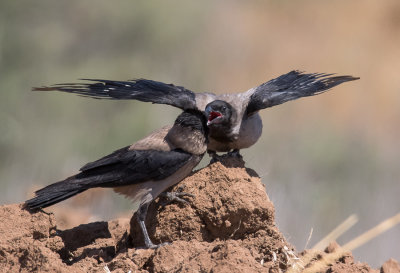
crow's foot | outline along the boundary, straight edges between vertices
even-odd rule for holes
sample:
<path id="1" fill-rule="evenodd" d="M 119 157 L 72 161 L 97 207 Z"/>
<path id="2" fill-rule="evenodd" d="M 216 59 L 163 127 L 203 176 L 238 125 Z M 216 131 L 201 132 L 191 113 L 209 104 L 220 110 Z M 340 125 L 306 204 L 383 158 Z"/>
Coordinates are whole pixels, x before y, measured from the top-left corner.
<path id="1" fill-rule="evenodd" d="M 160 205 L 164 206 L 163 207 L 169 204 L 174 201 L 185 204 L 187 204 L 190 202 L 180 197 L 187 197 L 187 196 L 195 198 L 193 197 L 196 197 L 192 194 L 184 192 L 165 192 L 159 195 L 162 197 L 164 197 L 168 200 Z"/>
<path id="2" fill-rule="evenodd" d="M 232 157 L 236 157 L 237 158 L 242 159 L 242 155 L 240 154 L 240 150 L 236 149 L 230 152 L 228 152 L 228 155 Z"/>
<path id="3" fill-rule="evenodd" d="M 169 245 L 172 243 L 167 242 L 159 244 L 153 244 L 150 240 L 150 244 L 146 244 L 146 247 L 142 247 L 145 249 L 156 249 L 160 247 L 167 246 L 165 245 Z"/>
<path id="4" fill-rule="evenodd" d="M 211 158 L 209 165 L 210 164 L 212 164 L 217 162 L 221 162 L 224 156 L 225 155 L 219 155 L 214 151 L 209 150 L 207 151 L 209 155 Z"/>

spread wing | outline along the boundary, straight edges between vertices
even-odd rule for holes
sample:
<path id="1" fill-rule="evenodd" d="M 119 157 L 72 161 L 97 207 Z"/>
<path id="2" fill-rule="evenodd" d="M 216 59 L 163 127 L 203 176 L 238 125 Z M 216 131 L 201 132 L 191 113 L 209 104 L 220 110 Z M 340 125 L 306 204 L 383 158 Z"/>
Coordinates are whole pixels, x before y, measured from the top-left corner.
<path id="1" fill-rule="evenodd" d="M 58 91 L 77 94 L 82 96 L 100 99 L 114 99 L 137 100 L 145 102 L 150 102 L 158 104 L 165 104 L 177 107 L 184 110 L 191 109 L 197 109 L 195 97 L 195 93 L 183 87 L 145 79 L 132 80 L 128 81 L 117 81 L 97 79 L 82 79 L 93 83 L 75 83 L 57 84 L 46 87 L 33 88 L 33 91 Z"/>
<path id="2" fill-rule="evenodd" d="M 249 114 L 253 113 L 259 110 L 281 104 L 291 100 L 294 100 L 303 97 L 316 95 L 322 93 L 335 86 L 345 82 L 359 79 L 358 77 L 346 76 L 332 76 L 333 74 L 316 73 L 308 74 L 298 71 L 292 71 L 262 84 L 257 87 L 252 89 L 253 92 L 250 98 L 246 111 Z"/>

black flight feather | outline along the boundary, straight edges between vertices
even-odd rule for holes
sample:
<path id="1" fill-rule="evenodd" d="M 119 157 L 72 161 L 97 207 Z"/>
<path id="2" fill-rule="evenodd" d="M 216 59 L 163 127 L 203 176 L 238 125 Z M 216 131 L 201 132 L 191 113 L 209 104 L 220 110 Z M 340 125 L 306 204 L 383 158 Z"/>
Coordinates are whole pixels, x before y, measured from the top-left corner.
<path id="1" fill-rule="evenodd" d="M 195 93 L 183 87 L 145 79 L 141 79 L 126 81 L 117 81 L 97 79 L 81 79 L 84 80 L 93 82 L 95 83 L 73 83 L 57 84 L 46 87 L 33 88 L 33 91 L 58 91 L 77 94 L 82 96 L 100 99 L 133 99 L 145 102 L 150 102 L 158 104 L 165 104 L 177 107 L 184 110 L 191 109 L 196 109 Z"/>
<path id="2" fill-rule="evenodd" d="M 344 82 L 360 79 L 358 77 L 346 76 L 332 76 L 333 74 L 316 73 L 308 74 L 295 70 L 267 82 L 257 87 L 251 97 L 246 110 L 247 114 L 250 114 L 262 109 L 270 107 L 303 97 L 316 95 L 326 91 L 331 88 Z"/>

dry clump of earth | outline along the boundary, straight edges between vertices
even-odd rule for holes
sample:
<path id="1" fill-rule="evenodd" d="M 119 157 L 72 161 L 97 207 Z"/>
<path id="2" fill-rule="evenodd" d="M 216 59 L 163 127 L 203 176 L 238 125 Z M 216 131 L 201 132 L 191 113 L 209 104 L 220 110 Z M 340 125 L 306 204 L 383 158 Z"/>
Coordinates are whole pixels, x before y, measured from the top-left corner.
<path id="1" fill-rule="evenodd" d="M 400 272 L 400 265 L 393 258 L 387 262 L 378 270 L 371 269 L 367 264 L 356 262 L 350 253 L 343 253 L 327 265 L 323 258 L 341 248 L 333 243 L 324 252 L 306 251 L 299 253 L 286 240 L 275 225 L 274 208 L 259 177 L 253 170 L 245 168 L 242 160 L 227 160 L 210 165 L 194 173 L 170 190 L 191 193 L 194 197 L 186 197 L 187 203 L 168 203 L 163 199 L 158 199 L 150 206 L 146 224 L 153 243 L 172 243 L 157 249 L 143 249 L 143 239 L 134 214 L 130 219 L 119 219 L 107 222 L 97 222 L 81 225 L 71 229 L 59 230 L 53 214 L 44 212 L 31 213 L 23 208 L 22 204 L 5 205 L 0 207 L 0 272 L 184 272 L 301 272 L 321 263 L 320 272 L 380 272 L 384 273 Z"/>

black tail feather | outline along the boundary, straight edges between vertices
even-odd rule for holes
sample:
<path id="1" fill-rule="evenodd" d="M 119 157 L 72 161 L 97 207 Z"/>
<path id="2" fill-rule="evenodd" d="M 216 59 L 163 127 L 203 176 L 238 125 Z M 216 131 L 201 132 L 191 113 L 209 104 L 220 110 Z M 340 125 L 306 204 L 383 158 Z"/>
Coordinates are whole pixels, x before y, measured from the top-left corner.
<path id="1" fill-rule="evenodd" d="M 34 210 L 47 207 L 60 202 L 80 193 L 86 190 L 87 188 L 80 185 L 71 181 L 71 179 L 66 179 L 66 180 L 55 183 L 48 186 L 35 192 L 36 196 L 33 198 L 25 202 L 25 206 L 30 209 Z"/>

